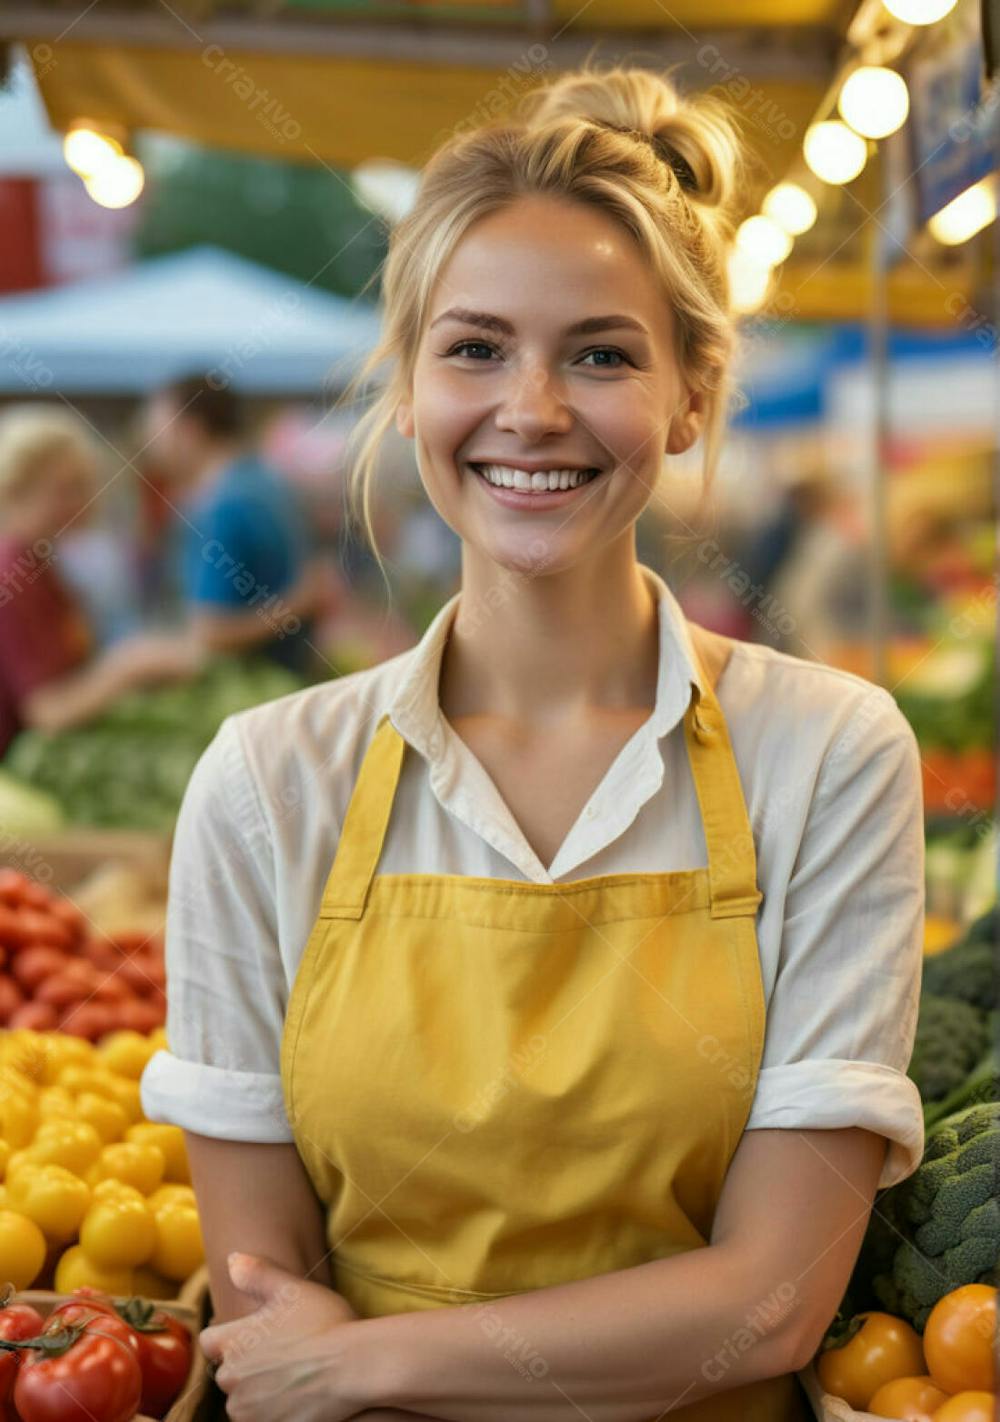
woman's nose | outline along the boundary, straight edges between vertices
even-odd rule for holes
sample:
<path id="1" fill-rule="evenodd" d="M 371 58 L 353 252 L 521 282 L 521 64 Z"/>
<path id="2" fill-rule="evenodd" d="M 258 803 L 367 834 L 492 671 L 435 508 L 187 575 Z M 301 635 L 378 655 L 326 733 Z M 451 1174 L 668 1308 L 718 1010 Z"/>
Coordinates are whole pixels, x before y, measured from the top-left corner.
<path id="1" fill-rule="evenodd" d="M 496 428 L 514 431 L 526 442 L 536 441 L 545 432 L 566 432 L 572 427 L 573 417 L 565 402 L 560 382 L 541 366 L 536 365 L 511 372 L 510 382 L 496 416 Z"/>

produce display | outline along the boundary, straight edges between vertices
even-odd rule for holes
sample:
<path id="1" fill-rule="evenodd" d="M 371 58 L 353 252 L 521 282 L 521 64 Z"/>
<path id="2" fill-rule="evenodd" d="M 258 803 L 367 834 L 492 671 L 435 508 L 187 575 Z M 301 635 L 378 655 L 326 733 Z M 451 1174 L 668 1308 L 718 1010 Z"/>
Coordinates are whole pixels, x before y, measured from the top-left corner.
<path id="1" fill-rule="evenodd" d="M 166 1006 L 162 935 L 120 931 L 115 936 L 93 933 L 79 905 L 56 894 L 16 870 L 4 867 L 0 872 L 0 1026 L 45 1031 L 55 1029 L 93 1041 L 109 1032 L 124 1028 L 145 1034 L 164 1024 Z"/>
<path id="2" fill-rule="evenodd" d="M 996 671 L 992 640 L 984 636 L 969 636 L 965 641 L 934 635 L 928 649 L 894 693 L 921 746 L 925 806 L 928 813 L 953 813 L 964 803 L 986 811 L 993 805 L 996 793 L 996 765 L 993 747 L 993 728 L 996 691 Z"/>
<path id="3" fill-rule="evenodd" d="M 301 688 L 302 681 L 287 670 L 264 658 L 218 658 L 193 682 L 127 694 L 102 716 L 81 728 L 55 733 L 27 729 L 16 738 L 6 755 L 5 772 L 54 798 L 69 823 L 164 830 L 172 826 L 192 768 L 226 716 Z"/>
<path id="4" fill-rule="evenodd" d="M 0 1406 L 5 1422 L 128 1422 L 138 1415 L 155 1419 L 164 1418 L 188 1379 L 194 1345 L 191 1333 L 178 1318 L 138 1296 L 119 1303 L 107 1295 L 85 1287 L 55 1306 L 46 1318 L 31 1303 L 14 1301 L 0 1307 Z"/>
<path id="5" fill-rule="evenodd" d="M 884 1312 L 867 1312 L 837 1321 L 814 1365 L 821 1388 L 866 1416 L 918 1422 L 995 1422 L 998 1381 L 993 1347 L 997 1323 L 997 1288 L 983 1284 L 971 1284 L 946 1292 L 927 1315 L 922 1336 L 905 1320 Z"/>
<path id="6" fill-rule="evenodd" d="M 138 1079 L 153 1052 L 166 1043 L 162 1030 L 145 1037 L 129 1030 L 110 1033 L 96 1045 L 62 1032 L 42 1033 L 23 1029 L 7 1032 L 0 1042 L 0 1280 L 19 1289 L 53 1287 L 66 1294 L 84 1285 L 122 1296 L 137 1292 L 165 1300 L 203 1263 L 203 1245 L 181 1128 L 143 1120 Z"/>

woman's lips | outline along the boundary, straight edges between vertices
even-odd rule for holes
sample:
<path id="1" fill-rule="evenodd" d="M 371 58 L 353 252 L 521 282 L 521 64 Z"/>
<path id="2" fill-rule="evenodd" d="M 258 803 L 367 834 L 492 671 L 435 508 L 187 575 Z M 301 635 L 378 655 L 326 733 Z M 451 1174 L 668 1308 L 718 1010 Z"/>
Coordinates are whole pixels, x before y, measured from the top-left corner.
<path id="1" fill-rule="evenodd" d="M 535 509 L 541 511 L 560 506 L 574 500 L 603 477 L 604 471 L 598 470 L 595 476 L 571 488 L 545 491 L 522 491 L 507 487 L 495 485 L 489 481 L 476 465 L 469 463 L 467 467 L 476 479 L 495 500 L 504 506 L 521 510 Z"/>

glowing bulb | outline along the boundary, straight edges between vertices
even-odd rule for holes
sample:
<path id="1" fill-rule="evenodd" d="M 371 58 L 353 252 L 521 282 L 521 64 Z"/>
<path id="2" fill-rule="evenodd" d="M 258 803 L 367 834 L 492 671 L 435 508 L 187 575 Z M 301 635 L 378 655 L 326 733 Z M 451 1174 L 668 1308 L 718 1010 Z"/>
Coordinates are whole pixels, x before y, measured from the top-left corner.
<path id="1" fill-rule="evenodd" d="M 728 273 L 731 305 L 738 314 L 751 314 L 763 305 L 771 282 L 772 268 L 755 261 L 739 248 L 731 253 L 728 260 Z"/>
<path id="2" fill-rule="evenodd" d="M 817 217 L 816 203 L 809 192 L 796 183 L 785 180 L 772 188 L 765 197 L 762 204 L 763 213 L 792 236 L 800 235 L 813 226 Z"/>
<path id="3" fill-rule="evenodd" d="M 736 246 L 751 263 L 766 267 L 772 267 L 783 262 L 791 250 L 793 243 L 790 234 L 768 216 L 756 215 L 745 220 L 740 226 L 736 234 Z"/>
<path id="4" fill-rule="evenodd" d="M 925 25 L 933 23 L 947 15 L 954 7 L 958 0 L 882 0 L 887 10 L 899 20 L 914 25 Z"/>
<path id="5" fill-rule="evenodd" d="M 861 66 L 848 76 L 839 94 L 838 107 L 842 117 L 859 134 L 870 139 L 881 139 L 898 130 L 906 120 L 909 110 L 909 95 L 905 79 L 894 70 L 877 66 Z"/>
<path id="6" fill-rule="evenodd" d="M 88 178 L 106 164 L 112 162 L 123 154 L 121 144 L 109 137 L 87 127 L 77 127 L 66 133 L 63 144 L 64 157 L 68 165 L 84 179 Z"/>
<path id="7" fill-rule="evenodd" d="M 813 124 L 807 130 L 804 141 L 804 156 L 809 167 L 816 176 L 828 184 L 839 185 L 852 181 L 864 168 L 867 157 L 866 141 L 841 121 L 832 120 Z"/>
<path id="8" fill-rule="evenodd" d="M 113 162 L 107 163 L 85 181 L 85 187 L 90 197 L 101 206 L 115 209 L 127 207 L 138 197 L 144 187 L 144 173 L 141 165 L 135 158 L 119 155 Z"/>
<path id="9" fill-rule="evenodd" d="M 929 219 L 928 228 L 933 238 L 945 245 L 958 245 L 968 240 L 997 217 L 997 197 L 994 176 L 990 175 L 966 190 Z"/>

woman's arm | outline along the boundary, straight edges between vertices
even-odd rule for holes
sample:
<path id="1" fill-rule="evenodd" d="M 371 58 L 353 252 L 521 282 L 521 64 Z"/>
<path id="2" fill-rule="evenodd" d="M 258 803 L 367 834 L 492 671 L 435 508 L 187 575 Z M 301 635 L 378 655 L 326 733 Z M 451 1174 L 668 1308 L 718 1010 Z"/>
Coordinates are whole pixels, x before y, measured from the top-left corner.
<path id="1" fill-rule="evenodd" d="M 226 1259 L 233 1251 L 265 1256 L 298 1278 L 325 1287 L 329 1296 L 323 1300 L 307 1289 L 284 1300 L 280 1288 L 272 1299 L 269 1318 L 261 1318 L 257 1328 L 248 1327 L 243 1338 L 234 1341 L 249 1363 L 257 1347 L 289 1326 L 300 1336 L 314 1322 L 323 1327 L 335 1326 L 338 1314 L 345 1322 L 355 1317 L 346 1302 L 331 1290 L 330 1253 L 325 1235 L 324 1212 L 294 1145 L 232 1142 L 184 1132 L 203 1232 L 213 1308 L 213 1325 L 238 1320 L 260 1309 L 260 1299 L 234 1288 Z M 382 1410 L 360 1414 L 364 1422 L 434 1422 L 438 1419 Z"/>
<path id="2" fill-rule="evenodd" d="M 728 1172 L 709 1247 L 587 1280 L 476 1305 L 371 1320 L 345 1332 L 342 1349 L 334 1345 L 333 1378 L 364 1402 L 427 1412 L 460 1422 L 502 1422 L 528 1406 L 537 1422 L 577 1422 L 582 1413 L 595 1422 L 642 1422 L 669 1405 L 684 1406 L 717 1392 L 801 1368 L 812 1358 L 842 1298 L 867 1224 L 885 1152 L 885 1138 L 854 1128 L 840 1130 L 746 1131 Z"/>

